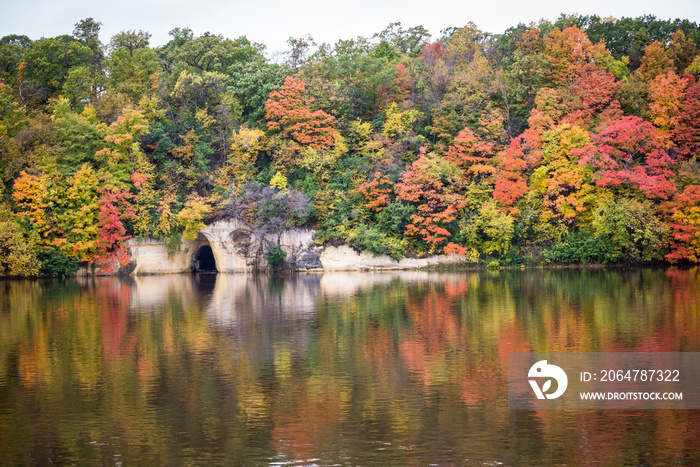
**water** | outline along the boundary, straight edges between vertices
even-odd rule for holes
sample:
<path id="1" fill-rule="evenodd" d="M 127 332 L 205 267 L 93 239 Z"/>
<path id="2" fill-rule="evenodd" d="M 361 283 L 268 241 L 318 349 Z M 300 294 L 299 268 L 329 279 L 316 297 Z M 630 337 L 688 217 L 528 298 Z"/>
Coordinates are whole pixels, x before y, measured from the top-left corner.
<path id="1" fill-rule="evenodd" d="M 66 281 L 0 281 L 0 464 L 219 465 L 698 465 L 700 461 L 700 410 L 570 410 L 510 411 L 506 391 L 508 351 L 700 351 L 700 269 L 657 270 L 608 270 L 494 271 L 453 274 L 420 272 L 299 275 L 280 278 L 248 275 L 158 276 L 122 279 L 102 278 Z"/>

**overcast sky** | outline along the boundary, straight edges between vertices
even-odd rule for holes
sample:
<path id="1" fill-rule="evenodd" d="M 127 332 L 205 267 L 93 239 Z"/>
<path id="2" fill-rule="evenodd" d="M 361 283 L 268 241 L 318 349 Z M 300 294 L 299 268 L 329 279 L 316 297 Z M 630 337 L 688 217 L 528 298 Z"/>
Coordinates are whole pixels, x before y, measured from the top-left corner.
<path id="1" fill-rule="evenodd" d="M 391 22 L 401 22 L 403 29 L 422 24 L 436 38 L 442 29 L 462 26 L 471 21 L 484 31 L 498 33 L 521 22 L 526 24 L 543 18 L 553 20 L 561 13 L 597 14 L 601 16 L 630 17 L 652 14 L 661 19 L 683 18 L 700 23 L 700 0 L 611 0 L 565 1 L 545 0 L 533 2 L 519 2 L 510 0 L 356 0 L 339 2 L 334 0 L 228 0 L 132 0 L 120 1 L 78 0 L 0 0 L 0 37 L 10 34 L 24 34 L 34 39 L 72 33 L 75 23 L 89 16 L 102 23 L 101 40 L 106 44 L 115 33 L 130 29 L 149 31 L 152 35 L 151 46 L 164 45 L 169 39 L 168 32 L 176 27 L 190 27 L 197 36 L 207 31 L 230 38 L 246 35 L 251 41 L 266 44 L 269 54 L 287 49 L 286 40 L 290 37 L 300 37 L 311 34 L 318 43 L 364 36 L 369 37 L 382 30 Z"/>

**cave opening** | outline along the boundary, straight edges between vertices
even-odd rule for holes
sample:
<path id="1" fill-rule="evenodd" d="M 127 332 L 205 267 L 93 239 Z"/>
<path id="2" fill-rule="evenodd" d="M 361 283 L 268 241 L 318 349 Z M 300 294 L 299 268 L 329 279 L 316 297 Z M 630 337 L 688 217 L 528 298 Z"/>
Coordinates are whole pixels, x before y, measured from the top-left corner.
<path id="1" fill-rule="evenodd" d="M 195 272 L 217 272 L 216 263 L 211 246 L 209 245 L 204 245 L 199 248 L 195 254 L 194 259 L 194 268 L 193 268 Z"/>

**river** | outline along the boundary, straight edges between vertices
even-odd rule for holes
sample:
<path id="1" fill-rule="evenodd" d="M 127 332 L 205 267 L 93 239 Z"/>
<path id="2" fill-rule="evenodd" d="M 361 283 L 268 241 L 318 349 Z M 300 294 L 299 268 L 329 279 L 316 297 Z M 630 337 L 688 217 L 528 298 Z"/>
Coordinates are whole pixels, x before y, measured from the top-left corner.
<path id="1" fill-rule="evenodd" d="M 300 274 L 280 277 L 239 274 L 155 276 L 127 278 L 84 278 L 61 281 L 0 280 L 0 464 L 29 465 L 534 465 L 700 465 L 700 410 L 512 410 L 507 405 L 508 352 L 700 352 L 700 268 L 500 271 Z"/>

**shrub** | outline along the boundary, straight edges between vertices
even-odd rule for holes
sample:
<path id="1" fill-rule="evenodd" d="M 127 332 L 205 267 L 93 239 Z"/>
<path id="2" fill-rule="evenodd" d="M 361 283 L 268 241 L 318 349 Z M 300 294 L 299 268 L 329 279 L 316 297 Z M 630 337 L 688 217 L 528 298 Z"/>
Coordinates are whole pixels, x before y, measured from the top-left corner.
<path id="1" fill-rule="evenodd" d="M 573 232 L 564 237 L 561 242 L 554 244 L 549 250 L 544 252 L 544 257 L 551 262 L 561 264 L 610 264 L 619 262 L 622 258 L 621 254 L 617 248 L 603 237 L 597 237 L 585 231 Z"/>
<path id="2" fill-rule="evenodd" d="M 272 245 L 267 248 L 264 255 L 266 260 L 268 264 L 272 270 L 278 270 L 282 265 L 287 255 L 286 251 L 283 250 L 280 246 L 276 245 Z"/>
<path id="3" fill-rule="evenodd" d="M 402 236 L 406 228 L 406 226 L 411 220 L 411 216 L 417 212 L 416 208 L 407 202 L 402 200 L 396 200 L 389 203 L 386 208 L 377 214 L 377 226 L 381 232 L 384 232 L 390 235 Z"/>
<path id="4" fill-rule="evenodd" d="M 349 237 L 351 245 L 363 252 L 369 252 L 376 256 L 383 255 L 388 255 L 394 260 L 401 260 L 405 255 L 405 244 L 397 237 L 389 236 L 375 228 L 366 226 L 361 226 L 354 230 L 350 233 Z"/>
<path id="5" fill-rule="evenodd" d="M 65 277 L 75 275 L 79 266 L 79 261 L 73 258 L 69 258 L 57 249 L 45 247 L 39 251 L 38 258 L 41 263 L 40 274 L 44 276 L 61 277 Z"/>

